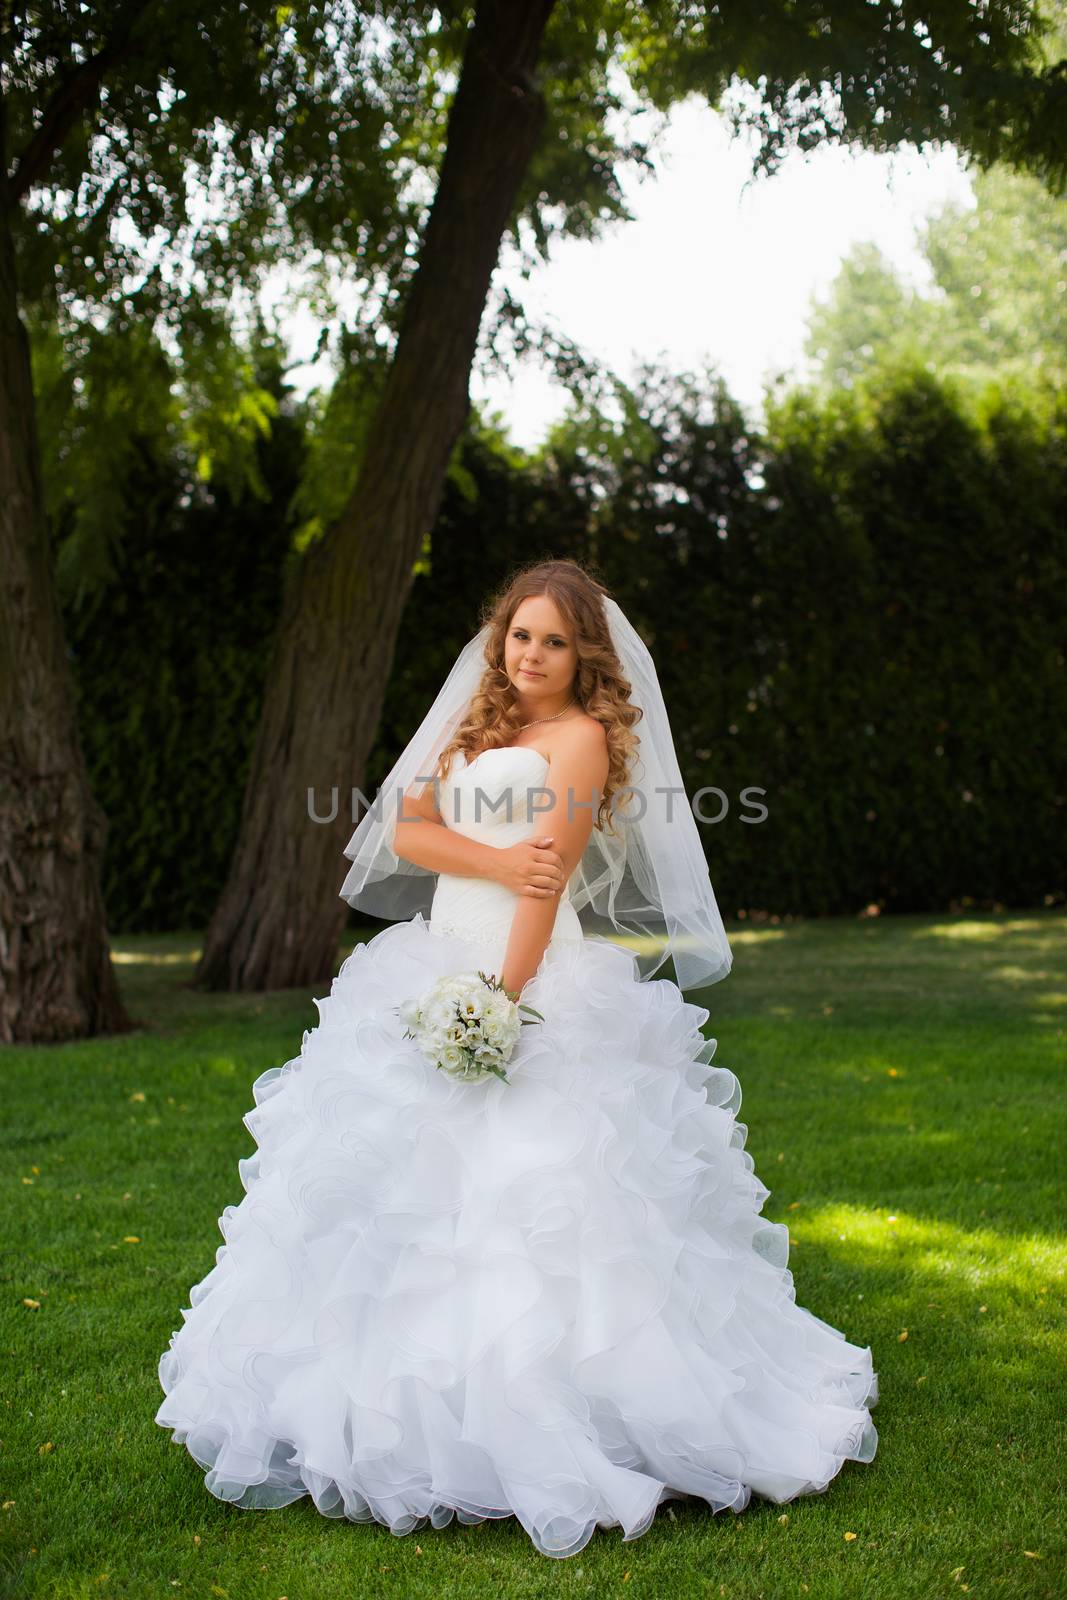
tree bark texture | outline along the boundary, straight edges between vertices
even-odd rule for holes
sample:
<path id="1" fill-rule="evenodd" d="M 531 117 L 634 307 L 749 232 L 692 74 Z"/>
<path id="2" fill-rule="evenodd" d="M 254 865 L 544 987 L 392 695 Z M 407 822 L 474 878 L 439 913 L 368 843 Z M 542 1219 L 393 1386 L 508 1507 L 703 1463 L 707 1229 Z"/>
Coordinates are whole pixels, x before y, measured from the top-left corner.
<path id="1" fill-rule="evenodd" d="M 468 378 L 501 239 L 544 124 L 544 102 L 534 83 L 538 51 L 555 0 L 495 0 L 478 5 L 448 123 L 446 152 L 392 362 L 353 495 L 340 517 L 302 562 L 285 595 L 229 878 L 211 922 L 194 982 L 202 988 L 254 990 L 328 982 L 348 910 L 338 893 L 349 864 L 342 851 L 354 825 L 350 800 L 375 737 L 399 628 L 422 543 L 437 515 L 450 456 L 469 411 Z M 309 789 L 320 813 L 328 813 L 334 788 L 340 801 L 336 819 L 319 824 L 309 818 Z"/>
<path id="2" fill-rule="evenodd" d="M 75 693 L 56 592 L 41 485 L 29 342 L 19 314 L 9 203 L 0 179 L 0 656 L 0 1043 L 55 1042 L 129 1029 L 110 957 L 99 877 L 108 824 L 91 793 L 77 727 Z"/>

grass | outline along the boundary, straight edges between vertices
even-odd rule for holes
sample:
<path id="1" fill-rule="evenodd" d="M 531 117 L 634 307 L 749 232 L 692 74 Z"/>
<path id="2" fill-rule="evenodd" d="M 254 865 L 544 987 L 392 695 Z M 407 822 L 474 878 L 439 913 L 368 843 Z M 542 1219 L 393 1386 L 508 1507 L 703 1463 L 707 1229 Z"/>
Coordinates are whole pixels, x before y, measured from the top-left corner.
<path id="1" fill-rule="evenodd" d="M 560 1562 L 538 1555 L 515 1519 L 396 1537 L 384 1528 L 322 1518 L 308 1498 L 279 1512 L 244 1512 L 211 1498 L 196 1463 L 155 1424 L 158 1358 L 221 1240 L 216 1218 L 242 1195 L 235 1162 L 254 1147 L 241 1123 L 255 1075 L 294 1056 L 317 1015 L 306 990 L 251 996 L 200 995 L 186 988 L 196 936 L 121 938 L 113 951 L 137 1032 L 116 1039 L 5 1051 L 4 1257 L 0 1571 L 5 1593 L 69 1600 L 92 1596 L 228 1595 L 233 1600 L 519 1596 L 734 1597 L 755 1600 L 1055 1596 L 1067 1593 L 1057 1492 L 1062 1490 L 1064 1336 L 1063 1079 L 1067 916 L 1042 913 L 827 921 L 733 932 L 734 974 L 700 997 L 711 1009 L 717 1063 L 738 1072 L 755 1169 L 773 1191 L 764 1214 L 789 1223 L 797 1300 L 873 1351 L 882 1389 L 876 1462 L 848 1463 L 826 1492 L 779 1507 L 755 1498 L 741 1517 L 689 1503 L 662 1507 L 648 1534 L 626 1545 L 617 1530 L 599 1530 L 581 1554 Z"/>

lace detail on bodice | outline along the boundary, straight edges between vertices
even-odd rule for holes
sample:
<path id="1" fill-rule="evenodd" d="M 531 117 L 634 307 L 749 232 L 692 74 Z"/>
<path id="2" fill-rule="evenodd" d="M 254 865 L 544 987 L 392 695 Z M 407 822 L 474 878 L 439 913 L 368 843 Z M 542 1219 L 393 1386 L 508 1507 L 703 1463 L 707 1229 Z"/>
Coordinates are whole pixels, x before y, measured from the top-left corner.
<path id="1" fill-rule="evenodd" d="M 538 833 L 548 799 L 548 758 L 531 746 L 507 746 L 485 750 L 468 763 L 462 751 L 455 754 L 449 776 L 440 783 L 438 805 L 445 825 L 466 836 L 502 849 Z M 435 932 L 488 942 L 506 940 L 519 895 L 490 880 L 441 873 L 439 877 L 430 912 L 430 927 Z M 560 898 L 550 944 L 583 938 L 580 921 L 570 901 L 569 886 Z"/>

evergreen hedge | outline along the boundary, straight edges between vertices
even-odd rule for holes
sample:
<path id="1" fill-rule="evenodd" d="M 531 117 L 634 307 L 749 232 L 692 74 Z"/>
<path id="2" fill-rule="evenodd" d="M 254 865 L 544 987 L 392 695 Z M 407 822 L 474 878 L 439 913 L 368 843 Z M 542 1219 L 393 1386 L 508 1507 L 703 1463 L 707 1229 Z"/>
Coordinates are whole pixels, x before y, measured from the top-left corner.
<path id="1" fill-rule="evenodd" d="M 521 561 L 566 554 L 593 565 L 643 634 L 656 656 L 689 795 L 709 785 L 703 838 L 723 915 L 800 915 L 1050 904 L 1065 899 L 1064 779 L 1067 769 L 1063 620 L 1067 550 L 1067 411 L 1062 394 L 962 390 L 906 368 L 823 401 L 798 388 L 769 403 L 766 426 L 754 430 L 725 390 L 647 375 L 637 390 L 641 428 L 563 427 L 536 458 L 523 457 L 475 422 L 466 436 L 412 589 L 364 792 L 373 795 L 477 621 L 480 599 Z M 154 463 L 125 492 L 136 534 L 117 580 L 98 597 L 91 616 L 67 616 L 92 781 L 111 821 L 104 884 L 111 929 L 137 931 L 206 925 L 234 842 L 270 637 L 293 533 L 288 509 L 305 454 L 301 416 L 284 408 L 262 459 L 271 499 L 184 506 L 179 477 Z"/>

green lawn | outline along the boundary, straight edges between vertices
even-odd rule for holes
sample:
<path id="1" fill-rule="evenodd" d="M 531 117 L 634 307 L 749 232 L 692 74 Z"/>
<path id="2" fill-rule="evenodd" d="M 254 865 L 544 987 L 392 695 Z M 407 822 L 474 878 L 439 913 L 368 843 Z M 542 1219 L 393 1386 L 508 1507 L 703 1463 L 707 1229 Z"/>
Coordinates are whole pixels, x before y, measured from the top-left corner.
<path id="1" fill-rule="evenodd" d="M 257 1074 L 294 1057 L 317 1014 L 307 991 L 243 997 L 201 995 L 186 988 L 197 936 L 122 938 L 113 951 L 137 1032 L 88 1044 L 4 1051 L 5 1218 L 0 1567 L 5 1592 L 47 1597 L 225 1595 L 235 1600 L 359 1600 L 372 1596 L 464 1596 L 788 1597 L 1063 1596 L 1067 1591 L 1062 1526 L 1064 1323 L 1064 1026 L 1067 1019 L 1067 915 L 1044 913 L 829 921 L 732 932 L 734 974 L 705 994 L 720 1064 L 739 1074 L 755 1169 L 773 1191 L 764 1214 L 789 1223 L 798 1301 L 873 1351 L 881 1385 L 879 1453 L 873 1465 L 847 1464 L 826 1493 L 779 1507 L 755 1498 L 741 1517 L 693 1504 L 663 1507 L 647 1535 L 624 1545 L 618 1530 L 599 1530 L 580 1555 L 560 1561 L 539 1556 L 515 1519 L 396 1537 L 384 1528 L 322 1518 L 308 1498 L 278 1512 L 239 1511 L 210 1497 L 197 1464 L 152 1418 L 162 1397 L 155 1369 L 189 1291 L 214 1263 L 220 1211 L 243 1195 L 235 1163 L 255 1147 L 241 1123 Z"/>

